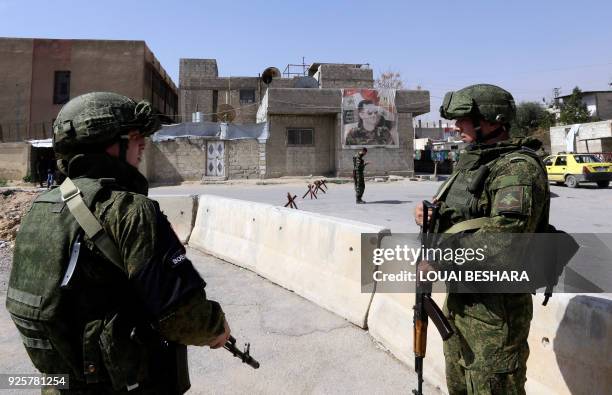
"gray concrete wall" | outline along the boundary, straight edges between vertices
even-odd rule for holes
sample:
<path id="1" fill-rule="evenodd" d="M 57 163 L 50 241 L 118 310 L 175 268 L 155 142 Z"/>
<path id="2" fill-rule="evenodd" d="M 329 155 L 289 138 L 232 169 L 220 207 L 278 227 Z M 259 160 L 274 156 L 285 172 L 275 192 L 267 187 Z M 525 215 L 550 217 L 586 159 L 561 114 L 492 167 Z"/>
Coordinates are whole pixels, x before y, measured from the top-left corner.
<path id="1" fill-rule="evenodd" d="M 226 170 L 226 174 L 229 179 L 247 179 L 260 178 L 259 162 L 260 158 L 260 145 L 257 140 L 253 139 L 254 140 L 241 139 L 243 140 L 236 140 L 226 141 L 226 156 L 225 160 Z"/>
<path id="2" fill-rule="evenodd" d="M 174 140 L 158 142 L 147 141 L 144 158 L 140 165 L 139 170 L 147 177 L 150 182 L 160 184 L 175 184 L 184 181 L 200 181 L 206 174 L 207 154 L 206 150 L 209 139 L 191 137 L 193 138 L 178 138 Z M 260 145 L 257 140 L 251 139 L 225 141 L 225 161 L 226 177 L 234 179 L 260 178 Z"/>
<path id="3" fill-rule="evenodd" d="M 612 119 L 612 92 L 601 92 L 596 94 L 597 117 L 602 120 L 608 120 Z"/>
<path id="4" fill-rule="evenodd" d="M 322 64 L 319 68 L 319 80 L 321 88 L 372 88 L 374 83 L 373 74 L 373 70 L 368 68 L 357 68 L 353 65 L 335 64 Z"/>
<path id="5" fill-rule="evenodd" d="M 612 121 L 603 121 L 599 122 L 595 122 L 582 124 L 576 138 L 576 152 L 606 152 L 607 143 L 602 144 L 602 139 L 607 139 L 612 137 Z M 550 128 L 551 153 L 555 154 L 561 151 L 566 151 L 566 147 L 565 138 L 572 125 L 564 125 Z"/>
<path id="6" fill-rule="evenodd" d="M 334 142 L 336 117 L 332 115 L 270 115 L 269 120 L 270 136 L 266 145 L 266 166 L 265 177 L 269 178 L 286 176 L 327 175 L 335 171 L 334 152 Z M 314 146 L 287 146 L 287 128 L 312 128 L 314 132 Z"/>
<path id="7" fill-rule="evenodd" d="M 159 142 L 150 144 L 146 153 L 146 163 L 147 175 L 151 183 L 172 184 L 184 181 L 194 181 L 201 180 L 205 173 L 206 165 L 206 140 L 203 138 L 178 138 L 174 140 Z"/>
<path id="8" fill-rule="evenodd" d="M 31 146 L 27 143 L 19 142 L 21 143 L 0 143 L 0 179 L 11 180 L 20 180 L 28 174 L 29 174 L 30 164 L 30 158 Z"/>

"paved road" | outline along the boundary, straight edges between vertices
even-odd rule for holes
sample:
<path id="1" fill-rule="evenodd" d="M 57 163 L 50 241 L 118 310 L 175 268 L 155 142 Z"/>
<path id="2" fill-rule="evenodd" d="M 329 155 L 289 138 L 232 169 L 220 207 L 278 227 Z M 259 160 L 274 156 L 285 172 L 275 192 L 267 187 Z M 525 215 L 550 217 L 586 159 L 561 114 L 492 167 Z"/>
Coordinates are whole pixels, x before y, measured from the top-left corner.
<path id="1" fill-rule="evenodd" d="M 305 191 L 307 182 L 269 185 L 237 184 L 214 184 L 210 185 L 192 184 L 177 186 L 152 188 L 150 195 L 193 194 L 210 194 L 277 205 L 285 205 L 287 192 L 298 195 L 297 204 L 300 209 L 369 223 L 387 227 L 396 233 L 417 233 L 418 229 L 413 220 L 412 213 L 413 207 L 424 199 L 431 199 L 441 182 L 400 180 L 400 181 L 383 183 L 367 182 L 364 198 L 369 204 L 356 206 L 352 184 L 330 184 L 328 192 L 324 194 L 319 193 L 319 198 L 315 200 L 301 198 Z M 560 229 L 575 233 L 593 232 L 598 233 L 612 233 L 612 188 L 602 189 L 586 186 L 575 189 L 551 185 L 551 223 Z"/>

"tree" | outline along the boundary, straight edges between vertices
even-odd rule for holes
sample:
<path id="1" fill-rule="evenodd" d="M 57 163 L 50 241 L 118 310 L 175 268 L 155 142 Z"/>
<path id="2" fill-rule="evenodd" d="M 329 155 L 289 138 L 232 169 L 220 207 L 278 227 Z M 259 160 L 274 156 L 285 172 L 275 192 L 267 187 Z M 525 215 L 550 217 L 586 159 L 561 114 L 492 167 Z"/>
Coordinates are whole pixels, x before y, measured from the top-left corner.
<path id="1" fill-rule="evenodd" d="M 573 90 L 572 95 L 565 99 L 560 107 L 560 122 L 564 124 L 571 124 L 582 123 L 590 121 L 590 113 L 585 103 L 582 102 L 582 91 L 576 86 Z"/>
<path id="2" fill-rule="evenodd" d="M 374 85 L 376 88 L 397 89 L 404 89 L 404 84 L 401 78 L 400 73 L 389 70 L 380 74 L 378 78 L 375 81 Z"/>
<path id="3" fill-rule="evenodd" d="M 517 105 L 516 112 L 516 118 L 512 125 L 511 132 L 512 136 L 525 136 L 532 135 L 537 129 L 549 129 L 554 123 L 554 116 L 550 113 L 538 102 L 522 102 Z"/>

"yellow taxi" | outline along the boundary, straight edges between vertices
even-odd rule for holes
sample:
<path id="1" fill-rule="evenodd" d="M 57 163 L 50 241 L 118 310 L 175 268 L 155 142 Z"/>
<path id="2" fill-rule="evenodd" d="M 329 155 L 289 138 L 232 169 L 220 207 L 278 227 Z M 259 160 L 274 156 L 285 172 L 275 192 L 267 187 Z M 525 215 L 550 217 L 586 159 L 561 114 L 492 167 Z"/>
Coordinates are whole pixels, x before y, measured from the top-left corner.
<path id="1" fill-rule="evenodd" d="M 597 155 L 591 154 L 566 153 L 561 152 L 556 155 L 551 155 L 544 159 L 549 181 L 555 182 L 559 185 L 566 185 L 571 188 L 575 188 L 582 183 L 596 183 L 599 188 L 607 188 L 612 180 L 612 163 L 602 161 Z"/>

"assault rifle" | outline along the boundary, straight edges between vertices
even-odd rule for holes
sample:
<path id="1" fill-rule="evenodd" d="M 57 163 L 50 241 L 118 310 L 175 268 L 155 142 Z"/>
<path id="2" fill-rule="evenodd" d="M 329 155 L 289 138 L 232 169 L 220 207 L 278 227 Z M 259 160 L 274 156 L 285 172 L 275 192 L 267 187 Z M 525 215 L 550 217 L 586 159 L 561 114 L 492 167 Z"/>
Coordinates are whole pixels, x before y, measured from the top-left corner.
<path id="1" fill-rule="evenodd" d="M 250 355 L 250 343 L 246 343 L 244 351 L 240 351 L 236 346 L 236 339 L 230 335 L 229 339 L 225 342 L 224 348 L 232 353 L 234 357 L 236 357 L 242 360 L 242 362 L 247 364 L 253 368 L 258 369 L 260 365 L 259 362 L 254 359 Z"/>
<path id="2" fill-rule="evenodd" d="M 413 346 L 415 357 L 415 370 L 418 376 L 417 389 L 412 390 L 414 395 L 422 395 L 423 373 L 423 361 L 426 353 L 428 317 L 432 320 L 444 341 L 448 340 L 453 334 L 453 329 L 441 310 L 431 297 L 431 282 L 419 282 L 419 266 L 417 263 L 416 268 L 417 281 L 416 286 L 416 295 L 413 320 L 414 327 L 413 334 Z M 432 234 L 439 212 L 439 205 L 434 203 L 423 201 L 423 218 L 421 234 L 421 241 L 422 247 L 421 256 L 421 260 L 425 261 L 425 250 L 430 247 Z M 432 217 L 430 222 L 428 216 L 429 208 L 432 212 Z"/>

